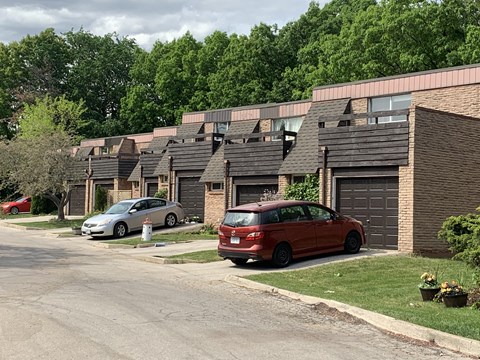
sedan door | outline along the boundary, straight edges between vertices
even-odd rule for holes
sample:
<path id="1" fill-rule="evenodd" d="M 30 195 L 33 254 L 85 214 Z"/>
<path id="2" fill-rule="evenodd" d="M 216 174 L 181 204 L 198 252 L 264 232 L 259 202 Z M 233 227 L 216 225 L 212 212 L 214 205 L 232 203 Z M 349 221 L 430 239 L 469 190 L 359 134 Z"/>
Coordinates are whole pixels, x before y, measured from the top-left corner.
<path id="1" fill-rule="evenodd" d="M 316 242 L 318 250 L 325 250 L 341 246 L 343 243 L 343 219 L 337 219 L 335 214 L 320 206 L 312 205 L 307 205 L 308 210 L 313 220 L 316 236 Z"/>
<path id="2" fill-rule="evenodd" d="M 165 222 L 165 218 L 167 214 L 166 201 L 162 199 L 150 199 L 146 202 L 148 202 L 148 209 L 147 213 L 154 226 L 163 226 Z"/>
<path id="3" fill-rule="evenodd" d="M 126 220 L 129 230 L 138 230 L 143 227 L 143 223 L 148 216 L 148 205 L 146 200 L 140 200 L 133 205 L 130 211 L 134 209 L 136 210 L 136 212 L 130 213 Z"/>

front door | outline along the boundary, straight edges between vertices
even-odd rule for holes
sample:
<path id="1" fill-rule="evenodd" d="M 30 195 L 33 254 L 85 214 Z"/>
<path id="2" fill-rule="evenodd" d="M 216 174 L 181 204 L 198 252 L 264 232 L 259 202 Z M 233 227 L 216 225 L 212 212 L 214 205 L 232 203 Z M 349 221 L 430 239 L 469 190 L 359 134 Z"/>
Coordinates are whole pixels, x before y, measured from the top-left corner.
<path id="1" fill-rule="evenodd" d="M 318 250 L 328 250 L 342 245 L 344 240 L 342 237 L 342 228 L 343 221 L 335 219 L 334 214 L 320 206 L 312 205 L 307 205 L 308 210 L 312 218 L 316 235 L 316 245 Z"/>

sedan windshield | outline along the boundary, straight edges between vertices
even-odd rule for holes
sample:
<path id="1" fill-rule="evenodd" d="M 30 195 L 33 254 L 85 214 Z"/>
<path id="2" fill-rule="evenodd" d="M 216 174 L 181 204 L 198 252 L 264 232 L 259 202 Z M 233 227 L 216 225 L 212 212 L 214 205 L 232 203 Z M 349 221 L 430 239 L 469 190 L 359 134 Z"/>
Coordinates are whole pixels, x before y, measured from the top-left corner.
<path id="1" fill-rule="evenodd" d="M 235 227 L 247 226 L 258 225 L 259 223 L 258 218 L 259 220 L 259 213 L 249 212 L 228 211 L 224 219 L 223 224 L 228 226 Z"/>
<path id="2" fill-rule="evenodd" d="M 128 211 L 132 205 L 134 203 L 130 202 L 122 202 L 118 203 L 109 208 L 105 213 L 106 214 L 122 214 Z"/>

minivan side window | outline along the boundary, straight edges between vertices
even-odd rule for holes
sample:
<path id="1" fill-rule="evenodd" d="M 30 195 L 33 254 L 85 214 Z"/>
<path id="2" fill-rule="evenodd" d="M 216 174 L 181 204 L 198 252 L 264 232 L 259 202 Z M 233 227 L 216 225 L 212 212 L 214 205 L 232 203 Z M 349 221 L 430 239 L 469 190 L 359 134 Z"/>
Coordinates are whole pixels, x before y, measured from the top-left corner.
<path id="1" fill-rule="evenodd" d="M 267 212 L 262 213 L 262 224 L 266 224 L 279 223 L 280 221 L 279 214 L 278 216 L 278 212 L 275 208 L 275 210 L 265 211 Z"/>
<path id="2" fill-rule="evenodd" d="M 289 207 L 281 208 L 280 211 L 281 218 L 283 222 L 296 222 L 306 220 L 308 219 L 302 206 L 291 206 Z"/>
<path id="3" fill-rule="evenodd" d="M 332 218 L 332 214 L 328 211 L 320 207 L 311 205 L 307 205 L 309 211 L 311 215 L 313 220 L 321 220 L 325 221 L 333 219 Z"/>

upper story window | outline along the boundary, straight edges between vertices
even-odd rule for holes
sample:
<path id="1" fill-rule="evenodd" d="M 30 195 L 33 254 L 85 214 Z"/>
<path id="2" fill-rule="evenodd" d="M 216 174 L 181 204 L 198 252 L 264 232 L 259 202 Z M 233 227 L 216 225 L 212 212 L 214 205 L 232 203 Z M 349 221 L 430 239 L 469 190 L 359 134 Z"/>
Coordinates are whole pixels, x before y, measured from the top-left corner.
<path id="1" fill-rule="evenodd" d="M 226 134 L 227 131 L 229 127 L 230 122 L 215 122 L 214 125 L 214 133 L 222 134 Z M 215 137 L 214 140 L 218 141 L 222 141 L 224 139 L 220 137 Z"/>
<path id="2" fill-rule="evenodd" d="M 398 95 L 385 97 L 371 98 L 369 102 L 369 112 L 373 112 L 395 110 L 399 110 L 408 109 L 411 104 L 411 94 L 404 94 Z M 407 115 L 398 115 L 396 116 L 387 116 L 378 118 L 378 123 L 387 123 L 392 122 L 407 121 Z M 376 124 L 375 118 L 368 119 L 369 124 Z"/>
<path id="3" fill-rule="evenodd" d="M 299 130 L 301 126 L 303 121 L 303 117 L 291 117 L 293 118 L 288 118 L 274 119 L 272 122 L 272 131 L 283 131 L 281 130 L 289 131 L 297 133 Z M 295 138 L 291 136 L 287 136 L 286 139 L 288 140 L 292 140 Z M 280 140 L 280 137 L 274 137 L 274 140 Z"/>

